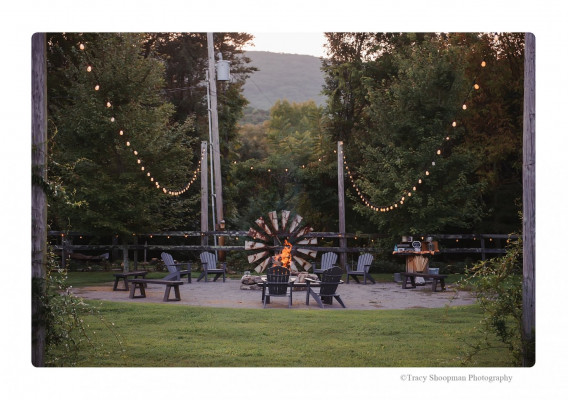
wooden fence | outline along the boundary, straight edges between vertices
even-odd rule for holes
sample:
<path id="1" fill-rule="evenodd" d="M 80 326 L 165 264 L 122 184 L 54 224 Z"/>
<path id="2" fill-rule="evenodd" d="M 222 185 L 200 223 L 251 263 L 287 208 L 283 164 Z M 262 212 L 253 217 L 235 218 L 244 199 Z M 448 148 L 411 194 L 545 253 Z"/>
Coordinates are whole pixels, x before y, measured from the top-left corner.
<path id="1" fill-rule="evenodd" d="M 244 240 L 242 245 L 206 245 L 198 244 L 194 245 L 182 244 L 147 243 L 149 239 L 160 238 L 199 238 L 215 236 L 223 236 L 227 238 L 248 238 L 248 231 L 213 231 L 209 232 L 191 231 L 174 231 L 170 232 L 160 232 L 135 235 L 132 244 L 126 245 L 127 252 L 133 251 L 134 266 L 136 267 L 141 251 L 143 255 L 143 260 L 147 261 L 147 254 L 152 251 L 189 252 L 211 251 L 215 252 L 232 251 L 245 251 Z M 414 236 L 418 240 L 429 236 L 438 241 L 441 254 L 479 254 L 484 261 L 488 255 L 499 255 L 506 254 L 505 241 L 517 239 L 517 235 L 493 234 L 426 234 Z M 356 234 L 350 233 L 342 234 L 331 232 L 312 232 L 305 235 L 305 237 L 315 237 L 323 239 L 351 239 L 352 242 L 360 240 L 366 242 L 367 246 L 309 246 L 312 250 L 320 252 L 355 253 L 367 252 L 376 253 L 384 253 L 386 249 L 372 246 L 376 239 L 385 238 L 387 235 L 377 234 Z M 58 238 L 57 243 L 52 245 L 53 249 L 62 253 L 62 267 L 65 267 L 66 260 L 71 253 L 83 251 L 96 252 L 115 252 L 124 250 L 124 245 L 120 244 L 115 240 L 110 244 L 97 245 L 87 244 L 73 244 L 73 238 L 89 237 L 88 233 L 51 231 L 47 235 L 52 238 Z M 459 247 L 465 243 L 469 247 Z M 283 238 L 288 234 L 282 234 Z"/>

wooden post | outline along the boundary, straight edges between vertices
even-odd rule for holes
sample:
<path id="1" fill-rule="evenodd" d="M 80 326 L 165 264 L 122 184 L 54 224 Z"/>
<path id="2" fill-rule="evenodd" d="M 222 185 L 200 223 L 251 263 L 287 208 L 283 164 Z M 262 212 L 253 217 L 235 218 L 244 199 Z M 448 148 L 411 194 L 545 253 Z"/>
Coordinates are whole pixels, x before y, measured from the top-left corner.
<path id="1" fill-rule="evenodd" d="M 345 201 L 344 178 L 344 168 L 343 145 L 343 141 L 338 141 L 337 147 L 338 179 L 338 192 L 339 214 L 339 232 L 340 236 L 339 241 L 339 246 L 344 250 L 347 246 L 345 216 Z M 345 251 L 342 251 L 339 256 L 340 265 L 343 270 L 346 270 L 346 263 L 347 255 Z"/>
<path id="2" fill-rule="evenodd" d="M 129 272 L 129 258 L 128 245 L 126 241 L 126 240 L 123 239 L 122 249 L 123 259 L 123 272 Z"/>
<path id="3" fill-rule="evenodd" d="M 213 153 L 212 155 L 213 161 L 215 193 L 216 217 L 216 221 L 214 221 L 214 226 L 224 220 L 223 207 L 222 182 L 221 177 L 220 150 L 218 121 L 217 98 L 217 90 L 215 66 L 214 47 L 213 33 L 207 33 L 208 55 L 209 79 L 211 124 L 212 142 Z"/>
<path id="4" fill-rule="evenodd" d="M 481 253 L 482 261 L 484 261 L 486 260 L 485 245 L 485 239 L 482 237 L 481 236 L 480 243 L 481 249 Z"/>
<path id="5" fill-rule="evenodd" d="M 524 81 L 523 143 L 523 338 L 524 345 L 523 366 L 530 367 L 534 365 L 535 321 L 535 36 L 531 33 L 525 33 Z"/>
<path id="6" fill-rule="evenodd" d="M 135 246 L 136 246 L 134 250 L 134 264 L 133 266 L 134 270 L 138 270 L 138 237 L 136 234 L 134 241 Z"/>
<path id="7" fill-rule="evenodd" d="M 35 33 L 32 37 L 32 267 L 32 364 L 36 367 L 44 367 L 46 324 L 45 313 L 41 298 L 45 291 L 45 287 L 47 252 L 47 200 L 44 189 L 47 179 L 47 108 L 46 37 L 45 33 Z"/>
<path id="8" fill-rule="evenodd" d="M 208 177 L 208 170 L 207 145 L 207 141 L 201 141 L 201 152 L 202 156 L 201 169 L 201 234 L 202 232 L 201 241 L 201 245 L 205 247 L 208 243 L 208 236 L 203 234 L 208 231 L 208 185 L 207 181 Z"/>

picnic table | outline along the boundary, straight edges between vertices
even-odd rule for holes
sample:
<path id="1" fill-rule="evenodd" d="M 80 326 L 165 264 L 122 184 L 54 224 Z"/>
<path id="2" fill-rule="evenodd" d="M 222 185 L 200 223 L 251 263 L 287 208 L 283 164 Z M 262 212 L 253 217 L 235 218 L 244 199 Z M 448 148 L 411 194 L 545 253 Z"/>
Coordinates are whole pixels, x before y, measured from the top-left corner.
<path id="1" fill-rule="evenodd" d="M 438 283 L 439 283 L 442 291 L 445 291 L 445 280 L 447 277 L 447 275 L 436 274 L 404 272 L 400 274 L 403 276 L 402 287 L 403 289 L 416 288 L 416 278 L 419 277 L 432 279 L 432 291 L 436 293 Z M 410 287 L 407 285 L 410 284 Z"/>
<path id="2" fill-rule="evenodd" d="M 128 277 L 133 277 L 134 279 L 139 278 L 143 278 L 146 276 L 147 272 L 148 271 L 142 270 L 138 271 L 136 271 L 116 273 L 114 274 L 115 280 L 113 287 L 113 291 L 118 291 L 122 290 L 127 291 L 129 290 L 128 279 Z M 124 288 L 120 289 L 118 288 L 118 284 L 121 279 L 124 281 Z"/>
<path id="3" fill-rule="evenodd" d="M 438 251 L 396 251 L 392 254 L 405 256 L 406 266 L 406 273 L 427 273 L 429 266 L 429 257 L 440 252 Z"/>

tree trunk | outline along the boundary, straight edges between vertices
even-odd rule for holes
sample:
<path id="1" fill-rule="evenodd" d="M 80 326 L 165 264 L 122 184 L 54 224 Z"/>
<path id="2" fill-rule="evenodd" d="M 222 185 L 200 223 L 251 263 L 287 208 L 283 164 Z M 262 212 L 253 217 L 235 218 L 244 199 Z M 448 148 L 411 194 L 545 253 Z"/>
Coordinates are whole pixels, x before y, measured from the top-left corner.
<path id="1" fill-rule="evenodd" d="M 32 37 L 32 364 L 36 367 L 44 367 L 46 320 L 42 297 L 45 293 L 46 262 L 47 250 L 47 202 L 44 187 L 47 181 L 46 156 L 47 128 L 46 58 L 46 44 L 45 33 L 35 33 Z"/>

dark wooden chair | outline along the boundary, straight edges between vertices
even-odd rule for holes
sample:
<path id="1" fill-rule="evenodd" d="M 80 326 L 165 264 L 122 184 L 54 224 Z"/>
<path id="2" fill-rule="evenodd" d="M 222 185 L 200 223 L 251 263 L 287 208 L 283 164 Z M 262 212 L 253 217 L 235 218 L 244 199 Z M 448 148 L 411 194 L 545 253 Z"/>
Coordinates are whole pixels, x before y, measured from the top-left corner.
<path id="1" fill-rule="evenodd" d="M 350 265 L 347 265 L 347 283 L 349 283 L 350 276 L 354 278 L 357 283 L 360 283 L 358 276 L 363 276 L 365 285 L 368 278 L 372 283 L 376 283 L 375 281 L 369 273 L 369 270 L 373 260 L 373 256 L 368 253 L 364 253 L 359 256 L 356 268 L 352 269 Z"/>
<path id="2" fill-rule="evenodd" d="M 334 297 L 342 307 L 346 309 L 346 307 L 337 291 L 338 285 L 344 282 L 341 279 L 343 273 L 341 268 L 337 266 L 325 270 L 322 274 L 321 280 L 319 283 L 319 293 L 316 293 L 315 288 L 309 285 L 309 292 L 306 298 L 306 304 L 309 304 L 309 295 L 315 296 L 314 297 L 322 309 L 324 304 L 332 305 Z M 316 283 L 308 278 L 307 278 L 305 279 L 311 283 Z M 317 301 L 319 297 L 320 301 Z"/>
<path id="3" fill-rule="evenodd" d="M 208 282 L 208 274 L 215 274 L 213 281 L 215 281 L 222 276 L 224 283 L 226 279 L 226 263 L 221 263 L 218 264 L 214 253 L 204 252 L 200 254 L 201 263 L 203 270 L 197 280 L 198 281 L 205 277 L 205 282 Z"/>
<path id="4" fill-rule="evenodd" d="M 322 255 L 321 261 L 318 269 L 318 265 L 316 262 L 315 264 L 313 272 L 314 273 L 321 279 L 321 274 L 328 269 L 333 267 L 336 263 L 338 257 L 336 253 L 331 252 L 327 252 Z"/>
<path id="5" fill-rule="evenodd" d="M 191 263 L 175 263 L 172 256 L 168 253 L 162 252 L 161 257 L 169 272 L 167 276 L 162 279 L 167 280 L 173 280 L 177 281 L 181 280 L 181 276 L 187 275 L 188 279 L 188 283 L 191 283 Z M 181 268 L 187 268 L 184 270 Z"/>
<path id="6" fill-rule="evenodd" d="M 290 270 L 287 268 L 279 266 L 274 266 L 267 269 L 267 277 L 263 284 L 262 295 L 263 306 L 266 307 L 270 302 L 271 297 L 289 297 L 289 308 L 292 307 L 292 295 L 293 291 L 289 284 Z"/>

